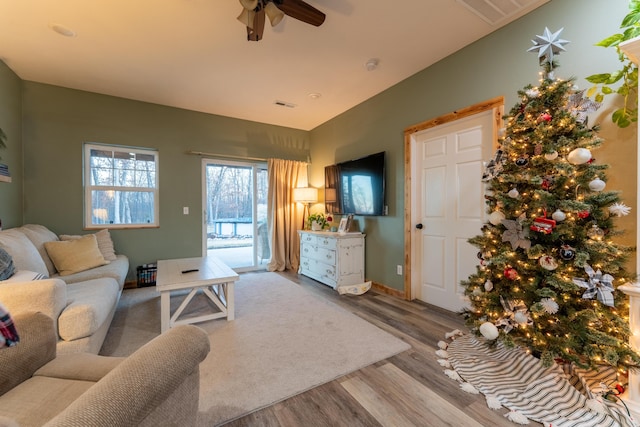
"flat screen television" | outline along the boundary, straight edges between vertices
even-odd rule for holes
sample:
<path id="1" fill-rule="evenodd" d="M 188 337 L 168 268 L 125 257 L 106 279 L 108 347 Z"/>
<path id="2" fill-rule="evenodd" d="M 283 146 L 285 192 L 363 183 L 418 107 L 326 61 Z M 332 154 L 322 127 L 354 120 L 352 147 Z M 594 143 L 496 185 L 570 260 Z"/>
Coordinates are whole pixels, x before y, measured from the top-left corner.
<path id="1" fill-rule="evenodd" d="M 385 152 L 380 152 L 361 158 L 343 162 L 325 168 L 325 202 L 328 213 L 379 216 L 386 215 L 385 202 Z"/>

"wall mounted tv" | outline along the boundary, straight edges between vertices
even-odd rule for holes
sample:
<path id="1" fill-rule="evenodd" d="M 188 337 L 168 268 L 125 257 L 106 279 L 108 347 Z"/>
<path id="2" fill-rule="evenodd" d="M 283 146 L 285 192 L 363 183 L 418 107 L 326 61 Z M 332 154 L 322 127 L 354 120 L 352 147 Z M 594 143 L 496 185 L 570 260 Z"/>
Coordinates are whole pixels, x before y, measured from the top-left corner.
<path id="1" fill-rule="evenodd" d="M 325 208 L 328 213 L 341 214 L 348 214 L 377 216 L 386 215 L 385 198 L 385 151 L 375 154 L 325 167 Z"/>

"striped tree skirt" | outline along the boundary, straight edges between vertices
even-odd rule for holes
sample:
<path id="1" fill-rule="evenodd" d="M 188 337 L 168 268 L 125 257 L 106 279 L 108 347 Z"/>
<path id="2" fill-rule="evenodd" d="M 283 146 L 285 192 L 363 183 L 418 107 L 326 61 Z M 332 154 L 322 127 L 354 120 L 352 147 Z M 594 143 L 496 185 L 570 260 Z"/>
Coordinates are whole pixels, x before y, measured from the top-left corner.
<path id="1" fill-rule="evenodd" d="M 447 344 L 443 340 L 437 344 L 441 348 L 436 352 L 440 365 L 446 368 L 445 374 L 459 382 L 462 389 L 471 393 L 483 393 L 490 408 L 497 409 L 505 407 L 511 411 L 504 416 L 516 423 L 528 424 L 530 419 L 541 423 L 546 427 L 603 427 L 607 426 L 638 427 L 620 400 L 611 401 L 602 397 L 616 381 L 616 371 L 607 367 L 596 372 L 562 367 L 558 365 L 544 368 L 540 361 L 520 348 L 506 348 L 500 343 L 491 347 L 481 338 L 455 331 L 446 336 L 454 340 Z"/>

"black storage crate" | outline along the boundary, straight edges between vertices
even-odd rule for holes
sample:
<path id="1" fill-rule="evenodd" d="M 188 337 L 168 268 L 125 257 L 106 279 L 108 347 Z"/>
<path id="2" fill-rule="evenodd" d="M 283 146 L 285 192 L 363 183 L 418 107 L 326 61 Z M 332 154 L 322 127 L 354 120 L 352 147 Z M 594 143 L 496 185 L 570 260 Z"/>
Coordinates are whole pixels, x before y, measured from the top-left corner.
<path id="1" fill-rule="evenodd" d="M 154 262 L 150 264 L 146 264 L 137 267 L 137 286 L 140 287 L 151 286 L 155 286 L 156 282 L 157 266 Z"/>

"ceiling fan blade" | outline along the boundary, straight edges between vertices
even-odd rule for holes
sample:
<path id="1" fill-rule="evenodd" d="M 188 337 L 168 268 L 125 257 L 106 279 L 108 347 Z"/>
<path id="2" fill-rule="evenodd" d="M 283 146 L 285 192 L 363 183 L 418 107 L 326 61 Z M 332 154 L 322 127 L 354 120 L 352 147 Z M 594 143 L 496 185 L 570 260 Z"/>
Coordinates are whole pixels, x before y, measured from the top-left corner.
<path id="1" fill-rule="evenodd" d="M 273 0 L 279 9 L 287 15 L 306 23 L 316 26 L 321 26 L 327 16 L 324 13 L 313 7 L 302 0 Z"/>
<path id="2" fill-rule="evenodd" d="M 250 41 L 258 41 L 262 39 L 264 30 L 265 22 L 265 12 L 264 7 L 255 13 L 252 29 L 250 26 L 247 26 L 247 39 Z"/>

